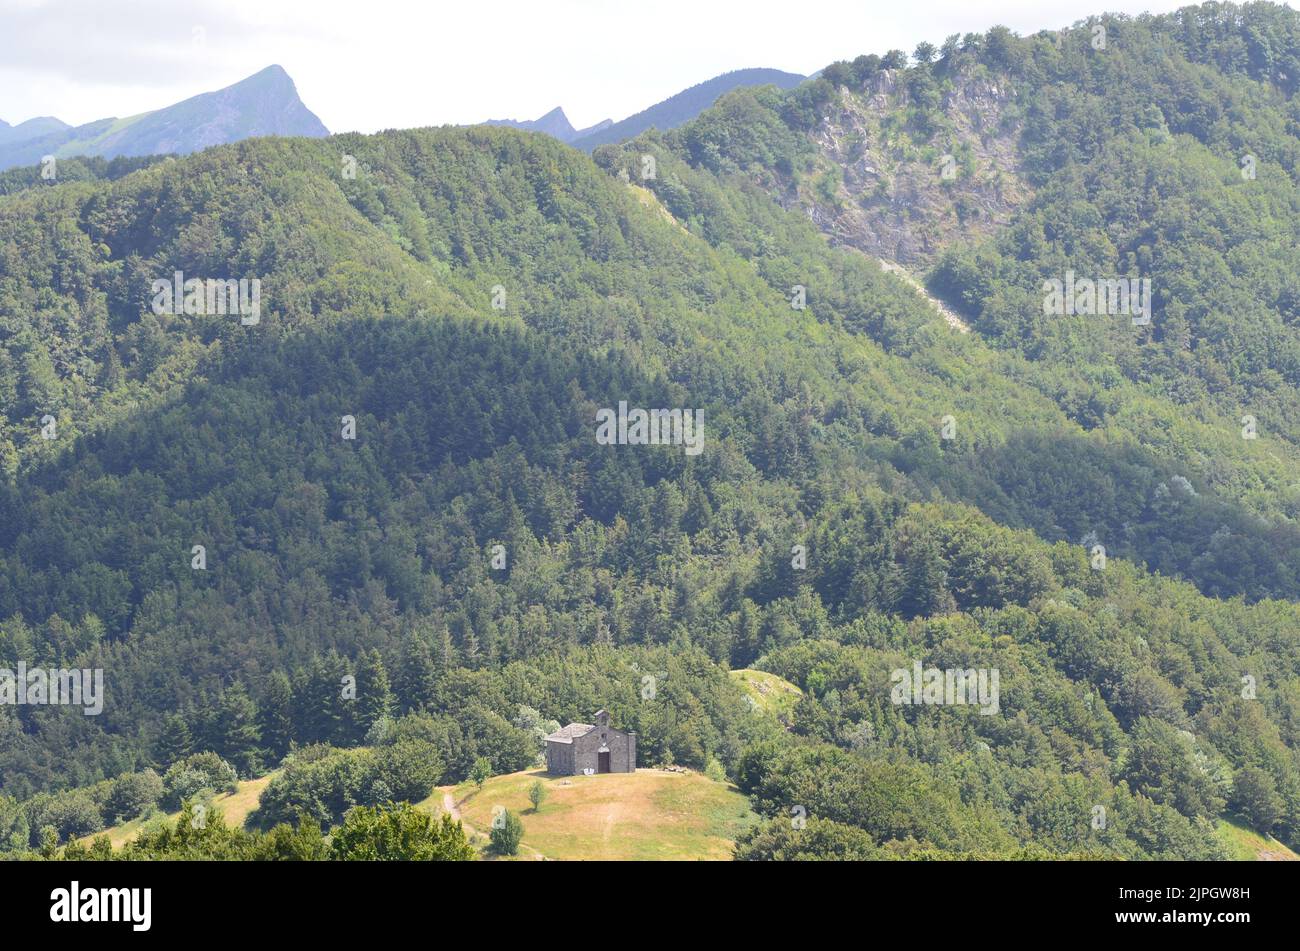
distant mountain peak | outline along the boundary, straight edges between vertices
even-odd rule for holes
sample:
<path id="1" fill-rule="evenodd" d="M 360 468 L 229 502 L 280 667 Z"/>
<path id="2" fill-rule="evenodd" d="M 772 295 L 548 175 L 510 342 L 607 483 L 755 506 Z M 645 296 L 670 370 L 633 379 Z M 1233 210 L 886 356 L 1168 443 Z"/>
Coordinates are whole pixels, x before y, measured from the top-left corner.
<path id="1" fill-rule="evenodd" d="M 73 128 L 50 116 L 0 128 L 0 169 L 39 162 L 47 153 L 59 156 L 92 155 L 108 157 L 190 152 L 251 137 L 271 135 L 322 137 L 330 134 L 318 118 L 302 103 L 293 80 L 282 66 L 275 63 L 229 86 L 195 96 L 169 106 L 124 120 L 102 119 Z"/>
<path id="2" fill-rule="evenodd" d="M 612 120 L 606 119 L 590 127 L 578 130 L 573 127 L 562 107 L 557 106 L 536 120 L 521 120 L 511 119 L 489 120 L 484 124 L 506 126 L 528 131 L 542 132 L 566 143 L 608 127 L 612 124 Z"/>
<path id="3" fill-rule="evenodd" d="M 282 86 L 296 95 L 296 85 L 286 70 L 278 64 L 272 64 L 259 71 L 225 88 L 227 90 L 244 89 L 257 87 L 266 88 L 272 88 L 276 86 Z"/>
<path id="4" fill-rule="evenodd" d="M 558 106 L 535 121 L 534 125 L 538 131 L 543 131 L 562 139 L 572 135 L 575 130 L 562 108 Z"/>
<path id="5" fill-rule="evenodd" d="M 801 75 L 768 68 L 748 68 L 728 72 L 686 89 L 646 109 L 616 123 L 608 123 L 579 133 L 570 142 L 574 147 L 590 152 L 598 145 L 630 139 L 652 127 L 665 131 L 686 123 L 714 104 L 720 97 L 736 88 L 770 85 L 789 90 L 807 79 Z"/>
<path id="6" fill-rule="evenodd" d="M 14 126 L 0 119 L 0 148 L 24 142 L 69 128 L 67 124 L 54 117 L 44 116 L 31 118 Z"/>
<path id="7" fill-rule="evenodd" d="M 535 120 L 498 119 L 486 121 L 487 125 L 509 126 L 523 130 L 544 133 L 589 152 L 597 145 L 631 138 L 652 126 L 666 130 L 685 123 L 713 104 L 720 96 L 738 87 L 774 84 L 783 89 L 791 88 L 804 81 L 806 77 L 773 69 L 754 68 L 737 70 L 720 75 L 676 94 L 663 101 L 619 122 L 607 118 L 587 128 L 575 130 L 561 107 L 557 107 Z"/>

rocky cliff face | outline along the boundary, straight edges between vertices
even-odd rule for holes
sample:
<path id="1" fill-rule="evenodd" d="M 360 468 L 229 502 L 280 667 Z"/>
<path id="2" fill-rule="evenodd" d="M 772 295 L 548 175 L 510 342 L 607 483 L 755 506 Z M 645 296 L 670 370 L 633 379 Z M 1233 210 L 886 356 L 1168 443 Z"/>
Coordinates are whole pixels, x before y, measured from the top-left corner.
<path id="1" fill-rule="evenodd" d="M 784 202 L 801 207 L 834 241 L 911 268 L 926 267 L 942 249 L 956 239 L 989 232 L 1009 221 L 1013 211 L 1030 197 L 1030 189 L 1020 174 L 1017 147 L 1021 124 L 1006 110 L 1013 92 L 1005 83 L 983 76 L 960 76 L 942 93 L 940 115 L 918 120 L 907 90 L 901 85 L 897 71 L 884 69 L 865 92 L 841 88 L 839 98 L 810 135 L 818 151 L 814 170 Z M 918 128 L 918 121 L 929 123 L 929 129 Z"/>

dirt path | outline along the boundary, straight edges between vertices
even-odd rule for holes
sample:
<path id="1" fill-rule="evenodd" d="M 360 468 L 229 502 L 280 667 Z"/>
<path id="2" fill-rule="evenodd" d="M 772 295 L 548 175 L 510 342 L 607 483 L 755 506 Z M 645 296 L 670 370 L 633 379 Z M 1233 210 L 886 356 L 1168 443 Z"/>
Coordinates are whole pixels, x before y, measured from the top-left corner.
<path id="1" fill-rule="evenodd" d="M 442 808 L 452 819 L 461 823 L 467 835 L 477 834 L 478 830 L 463 817 L 451 791 L 445 789 L 442 800 Z M 545 856 L 540 852 L 526 844 L 520 842 L 520 851 L 529 853 L 533 859 L 541 861 L 545 860 Z"/>
<path id="2" fill-rule="evenodd" d="M 616 823 L 622 819 L 624 810 L 621 803 L 613 803 L 608 807 L 604 821 L 603 838 L 605 842 L 609 842 L 613 834 Z"/>
<path id="3" fill-rule="evenodd" d="M 876 258 L 883 269 L 898 276 L 910 285 L 935 308 L 950 326 L 962 333 L 970 333 L 970 328 L 958 314 L 941 301 L 930 294 L 926 288 L 903 267 L 893 262 L 883 258 Z"/>
<path id="4" fill-rule="evenodd" d="M 445 791 L 443 795 L 443 808 L 454 820 L 463 822 L 459 809 L 450 791 Z"/>

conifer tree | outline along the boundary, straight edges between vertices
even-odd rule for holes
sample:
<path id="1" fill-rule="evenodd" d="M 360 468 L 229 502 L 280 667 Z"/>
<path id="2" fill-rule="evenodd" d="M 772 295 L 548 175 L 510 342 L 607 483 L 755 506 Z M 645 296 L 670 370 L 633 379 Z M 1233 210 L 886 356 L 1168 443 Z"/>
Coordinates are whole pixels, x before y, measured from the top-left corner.
<path id="1" fill-rule="evenodd" d="M 160 734 L 155 742 L 154 759 L 157 764 L 164 769 L 193 752 L 193 741 L 188 724 L 181 714 L 171 714 L 165 718 Z"/>
<path id="2" fill-rule="evenodd" d="M 240 771 L 242 775 L 251 775 L 261 768 L 260 753 L 262 740 L 257 707 L 243 686 L 237 683 L 223 693 L 216 721 L 216 728 L 218 736 L 218 752 Z"/>
<path id="3" fill-rule="evenodd" d="M 259 706 L 259 718 L 263 746 L 270 764 L 278 763 L 288 751 L 293 738 L 293 724 L 292 719 L 293 697 L 290 681 L 283 671 L 276 670 L 271 675 Z"/>
<path id="4" fill-rule="evenodd" d="M 406 639 L 400 664 L 396 674 L 396 684 L 397 698 L 403 711 L 411 711 L 421 709 L 433 704 L 437 683 L 437 672 L 433 657 L 427 645 L 418 636 L 411 634 Z"/>
<path id="5" fill-rule="evenodd" d="M 382 718 L 390 716 L 393 711 L 393 697 L 388 675 L 381 656 L 377 650 L 372 649 L 361 656 L 357 669 L 357 700 L 350 706 L 354 710 L 351 727 L 354 742 L 361 742 L 374 724 Z"/>

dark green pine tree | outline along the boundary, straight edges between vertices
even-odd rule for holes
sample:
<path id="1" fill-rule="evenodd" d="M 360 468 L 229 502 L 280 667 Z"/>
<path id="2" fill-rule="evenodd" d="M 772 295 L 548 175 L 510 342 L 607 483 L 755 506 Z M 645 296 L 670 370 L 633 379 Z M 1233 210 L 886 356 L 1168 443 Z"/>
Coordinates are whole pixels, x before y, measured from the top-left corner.
<path id="1" fill-rule="evenodd" d="M 357 698 L 349 706 L 352 716 L 352 737 L 355 742 L 362 742 L 370 728 L 382 718 L 391 716 L 394 706 L 393 696 L 388 675 L 381 656 L 378 651 L 372 648 L 360 657 L 357 668 Z"/>
<path id="2" fill-rule="evenodd" d="M 216 719 L 216 728 L 218 740 L 217 751 L 240 771 L 241 775 L 252 775 L 261 768 L 260 756 L 262 741 L 257 706 L 242 685 L 237 683 L 223 692 Z"/>
<path id="3" fill-rule="evenodd" d="M 412 634 L 407 636 L 400 665 L 396 673 L 396 687 L 400 708 L 405 712 L 432 706 L 437 688 L 438 673 L 431 653 L 428 647 L 419 637 Z"/>
<path id="4" fill-rule="evenodd" d="M 346 741 L 346 712 L 344 706 L 345 677 L 349 674 L 346 662 L 332 649 L 328 656 L 314 658 L 298 701 L 303 717 L 303 738 L 305 742 L 322 742 L 344 745 Z"/>
<path id="5" fill-rule="evenodd" d="M 317 739 L 313 734 L 313 718 L 307 701 L 311 691 L 315 669 L 320 664 L 320 657 L 315 656 L 308 667 L 300 667 L 293 671 L 290 680 L 292 689 L 293 701 L 291 706 L 294 738 L 301 744 L 314 743 Z"/>
<path id="6" fill-rule="evenodd" d="M 457 661 L 449 630 L 445 625 L 433 634 L 432 657 L 436 678 L 441 679 L 449 668 L 455 665 Z"/>
<path id="7" fill-rule="evenodd" d="M 908 555 L 903 594 L 899 607 L 904 616 L 926 616 L 951 610 L 955 605 L 947 586 L 947 572 L 942 553 L 934 539 L 927 535 L 918 541 Z"/>
<path id="8" fill-rule="evenodd" d="M 220 748 L 221 740 L 219 719 L 220 711 L 220 694 L 215 695 L 209 690 L 204 690 L 201 696 L 189 713 L 187 720 L 192 738 L 192 744 L 194 752 L 216 751 Z"/>
<path id="9" fill-rule="evenodd" d="M 154 751 L 154 760 L 164 770 L 193 752 L 193 740 L 188 724 L 183 716 L 176 714 L 171 714 L 164 720 L 162 730 L 155 742 Z"/>
<path id="10" fill-rule="evenodd" d="M 738 667 L 748 667 L 761 653 L 761 611 L 751 599 L 743 598 L 736 614 L 736 628 L 733 652 L 733 664 Z"/>
<path id="11" fill-rule="evenodd" d="M 113 343 L 109 341 L 104 344 L 104 361 L 101 373 L 101 385 L 105 390 L 110 390 L 116 387 L 121 383 L 123 376 L 123 369 L 121 360 Z"/>
<path id="12" fill-rule="evenodd" d="M 288 751 L 293 737 L 293 694 L 289 679 L 284 672 L 276 670 L 270 676 L 259 707 L 259 718 L 263 746 L 269 763 L 278 763 Z"/>
<path id="13" fill-rule="evenodd" d="M 460 651 L 465 666 L 472 669 L 477 669 L 481 664 L 481 655 L 478 638 L 472 626 L 466 623 L 461 640 Z"/>

